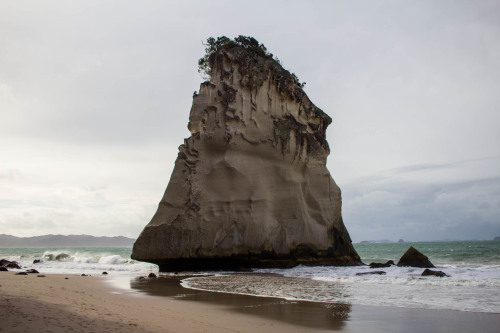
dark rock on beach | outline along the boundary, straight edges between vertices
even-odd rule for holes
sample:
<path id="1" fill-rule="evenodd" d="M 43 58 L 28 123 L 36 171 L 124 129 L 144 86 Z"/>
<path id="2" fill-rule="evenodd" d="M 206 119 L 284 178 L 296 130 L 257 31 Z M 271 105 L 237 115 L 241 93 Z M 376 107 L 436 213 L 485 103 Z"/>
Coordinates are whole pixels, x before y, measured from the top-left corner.
<path id="1" fill-rule="evenodd" d="M 13 261 L 11 262 L 4 267 L 10 268 L 19 269 L 23 268 L 19 265 L 20 264 L 14 261 Z"/>
<path id="2" fill-rule="evenodd" d="M 0 262 L 0 266 L 7 268 L 21 269 L 21 267 L 18 262 L 14 261 L 10 261 L 5 259 L 1 259 Z"/>
<path id="3" fill-rule="evenodd" d="M 409 267 L 430 268 L 435 268 L 435 266 L 429 261 L 428 257 L 424 255 L 420 252 L 411 246 L 404 254 L 400 259 L 397 265 L 399 267 Z"/>
<path id="4" fill-rule="evenodd" d="M 151 273 L 147 276 L 150 278 L 156 278 L 157 277 L 156 274 L 152 273 Z"/>
<path id="5" fill-rule="evenodd" d="M 391 267 L 389 266 L 395 265 L 394 261 L 390 260 L 385 263 L 379 263 L 373 262 L 369 264 L 370 268 L 380 268 Z"/>
<path id="6" fill-rule="evenodd" d="M 24 272 L 19 272 L 14 275 L 28 275 L 28 273 Z"/>
<path id="7" fill-rule="evenodd" d="M 254 271 L 250 268 L 244 267 L 240 267 L 235 271 L 240 272 L 252 272 Z"/>
<path id="8" fill-rule="evenodd" d="M 6 267 L 0 266 L 0 271 L 8 271 L 8 269 Z"/>
<path id="9" fill-rule="evenodd" d="M 30 269 L 25 272 L 27 273 L 34 274 L 38 274 L 39 272 L 35 269 Z"/>
<path id="10" fill-rule="evenodd" d="M 429 269 L 425 269 L 421 275 L 422 276 L 431 276 L 444 277 L 448 277 L 450 276 L 441 271 L 434 271 Z"/>
<path id="11" fill-rule="evenodd" d="M 356 273 L 356 276 L 369 275 L 384 275 L 387 273 L 383 271 L 369 271 L 367 272 Z"/>
<path id="12" fill-rule="evenodd" d="M 102 272 L 102 275 L 108 275 L 108 273 L 106 272 Z"/>

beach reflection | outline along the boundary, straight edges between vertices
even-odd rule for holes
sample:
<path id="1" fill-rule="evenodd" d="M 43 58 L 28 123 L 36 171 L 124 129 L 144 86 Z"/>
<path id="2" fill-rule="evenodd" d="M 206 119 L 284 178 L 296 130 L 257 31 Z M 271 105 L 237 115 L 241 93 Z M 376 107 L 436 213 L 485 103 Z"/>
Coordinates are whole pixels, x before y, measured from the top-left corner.
<path id="1" fill-rule="evenodd" d="M 205 302 L 226 307 L 231 311 L 259 316 L 309 328 L 320 329 L 330 329 L 339 330 L 343 328 L 350 315 L 351 309 L 351 304 L 290 301 L 272 297 L 260 297 L 222 292 L 210 292 L 185 288 L 180 285 L 181 281 L 185 279 L 195 278 L 202 279 L 208 277 L 178 276 L 161 276 L 157 278 L 135 278 L 131 280 L 130 285 L 133 290 L 152 296 L 170 297 L 183 300 Z M 219 278 L 212 282 L 225 284 L 236 279 L 244 281 L 248 277 L 254 281 L 258 275 L 246 275 L 234 274 L 222 281 L 219 276 L 209 278 Z M 273 281 L 272 286 L 276 288 L 276 281 L 268 275 L 265 279 Z"/>

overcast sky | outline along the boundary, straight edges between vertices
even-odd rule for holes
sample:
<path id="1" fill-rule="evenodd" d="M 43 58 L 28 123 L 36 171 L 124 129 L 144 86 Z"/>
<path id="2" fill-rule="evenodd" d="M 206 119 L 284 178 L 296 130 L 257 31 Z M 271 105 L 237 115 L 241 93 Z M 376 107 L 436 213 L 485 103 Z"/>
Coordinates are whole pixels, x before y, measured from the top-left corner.
<path id="1" fill-rule="evenodd" d="M 343 192 L 343 219 L 354 241 L 385 239 L 395 240 L 490 239 L 500 235 L 500 1 L 182 1 L 0 1 L 0 233 L 29 237 L 46 233 L 137 236 L 152 217 L 168 183 L 179 146 L 188 135 L 187 122 L 194 92 L 203 80 L 197 71 L 197 61 L 204 53 L 202 42 L 211 36 L 251 35 L 260 41 L 306 84 L 305 91 L 314 103 L 334 119 L 326 134 L 332 151 L 327 166 Z"/>

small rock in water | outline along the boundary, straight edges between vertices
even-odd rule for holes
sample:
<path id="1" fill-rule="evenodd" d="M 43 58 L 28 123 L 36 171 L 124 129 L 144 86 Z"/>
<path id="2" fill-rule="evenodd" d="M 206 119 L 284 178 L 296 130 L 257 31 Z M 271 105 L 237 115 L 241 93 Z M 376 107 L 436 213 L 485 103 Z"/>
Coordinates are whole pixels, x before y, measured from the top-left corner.
<path id="1" fill-rule="evenodd" d="M 34 264 L 42 263 L 44 261 L 40 259 L 36 259 L 33 261 L 33 265 Z"/>
<path id="2" fill-rule="evenodd" d="M 373 262 L 369 264 L 370 268 L 379 268 L 390 267 L 391 265 L 395 265 L 394 261 L 390 260 L 385 263 L 379 263 Z"/>
<path id="3" fill-rule="evenodd" d="M 35 269 L 30 269 L 25 272 L 27 273 L 31 273 L 38 274 L 39 272 Z"/>
<path id="4" fill-rule="evenodd" d="M 429 269 L 425 269 L 422 273 L 421 276 L 433 276 L 444 277 L 448 277 L 450 276 L 441 271 L 434 271 Z"/>
<path id="5" fill-rule="evenodd" d="M 106 272 L 102 272 L 102 275 L 108 275 L 108 273 Z"/>
<path id="6" fill-rule="evenodd" d="M 400 259 L 397 265 L 399 267 L 410 267 L 431 268 L 436 267 L 429 261 L 428 257 L 424 255 L 420 252 L 411 246 L 404 254 Z"/>
<path id="7" fill-rule="evenodd" d="M 356 276 L 367 275 L 384 275 L 387 273 L 383 271 L 368 271 L 370 272 L 366 272 L 356 273 Z"/>
<path id="8" fill-rule="evenodd" d="M 8 269 L 6 267 L 0 266 L 0 271 L 8 271 Z"/>
<path id="9" fill-rule="evenodd" d="M 156 278 L 157 277 L 156 274 L 152 273 L 151 273 L 147 276 L 150 278 Z"/>
<path id="10" fill-rule="evenodd" d="M 14 275 L 28 275 L 28 273 L 24 272 L 19 272 Z"/>

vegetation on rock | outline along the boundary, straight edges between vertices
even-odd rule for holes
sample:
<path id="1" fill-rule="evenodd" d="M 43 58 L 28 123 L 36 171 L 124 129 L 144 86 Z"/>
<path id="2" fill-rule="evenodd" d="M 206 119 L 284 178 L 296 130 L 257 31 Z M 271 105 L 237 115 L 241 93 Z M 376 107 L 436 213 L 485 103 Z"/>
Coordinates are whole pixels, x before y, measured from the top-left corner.
<path id="1" fill-rule="evenodd" d="M 198 72 L 205 76 L 209 77 L 215 60 L 214 57 L 216 53 L 223 49 L 228 50 L 237 47 L 243 48 L 251 53 L 251 54 L 265 58 L 274 60 L 281 66 L 281 62 L 277 57 L 273 57 L 273 54 L 268 51 L 264 44 L 260 43 L 253 37 L 240 35 L 232 39 L 225 36 L 217 37 L 217 40 L 213 37 L 209 37 L 204 45 L 205 47 L 205 55 L 198 60 Z M 293 73 L 288 73 L 299 87 L 303 88 L 306 83 L 304 82 L 300 82 L 299 78 Z"/>

